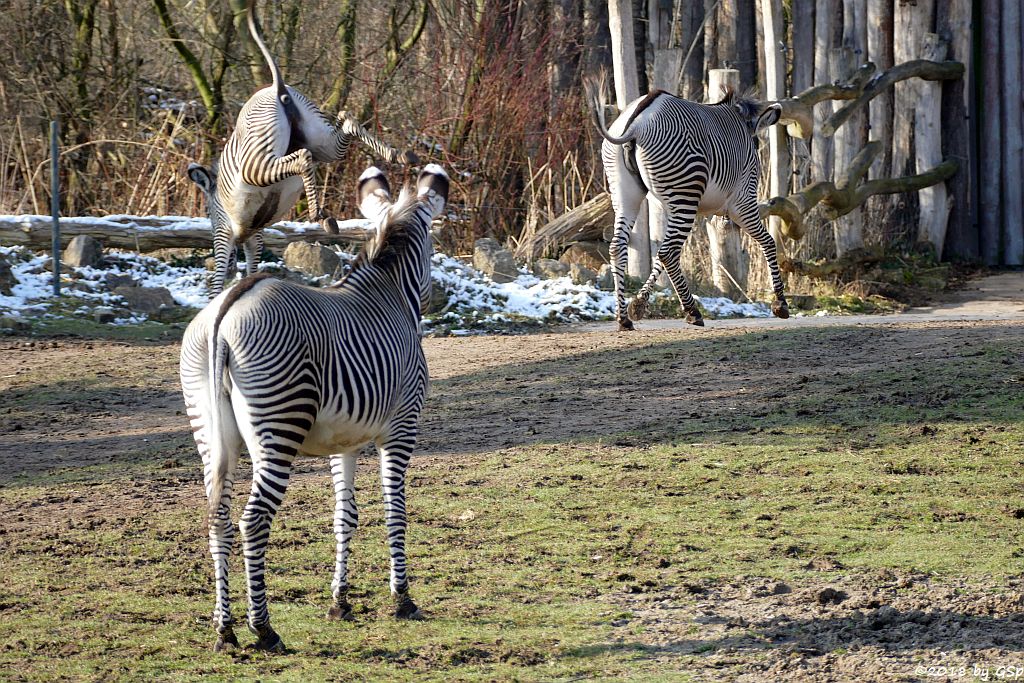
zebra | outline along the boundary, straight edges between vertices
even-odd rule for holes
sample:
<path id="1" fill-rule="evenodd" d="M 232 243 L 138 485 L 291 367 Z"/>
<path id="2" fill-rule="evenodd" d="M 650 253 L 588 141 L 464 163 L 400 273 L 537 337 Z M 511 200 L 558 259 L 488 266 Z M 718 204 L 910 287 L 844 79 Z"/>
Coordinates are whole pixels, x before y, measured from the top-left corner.
<path id="1" fill-rule="evenodd" d="M 690 323 L 703 327 L 703 318 L 689 289 L 680 264 L 681 248 L 693 226 L 697 213 L 727 215 L 756 239 L 761 246 L 770 268 L 775 298 L 771 309 L 776 317 L 788 318 L 789 312 L 778 267 L 776 244 L 761 222 L 756 194 L 761 164 L 753 138 L 761 127 L 775 124 L 780 118 L 782 107 L 776 103 L 765 108 L 730 91 L 721 102 L 711 105 L 693 103 L 658 89 L 630 103 L 608 129 L 603 116 L 604 84 L 601 77 L 585 79 L 586 95 L 602 138 L 602 160 L 615 215 L 615 226 L 610 248 L 611 264 L 616 297 L 616 317 L 620 330 L 633 330 L 633 320 L 645 316 L 651 291 L 662 271 L 667 273 Z M 667 217 L 666 230 L 649 277 L 626 310 L 624 290 L 628 237 L 644 198 L 662 203 Z"/>
<path id="2" fill-rule="evenodd" d="M 187 413 L 204 467 L 204 481 L 208 504 L 209 542 L 216 584 L 216 651 L 237 647 L 228 590 L 228 560 L 235 536 L 229 512 L 237 463 L 244 444 L 252 460 L 253 482 L 239 525 L 248 582 L 248 627 L 257 637 L 256 649 L 283 652 L 283 641 L 270 625 L 265 586 L 265 555 L 271 524 L 286 490 L 296 454 L 329 456 L 335 494 L 334 532 L 337 544 L 329 619 L 351 619 L 352 607 L 347 600 L 349 543 L 358 522 L 354 483 L 357 452 L 372 441 L 379 451 L 390 558 L 390 585 L 397 619 L 422 618 L 409 593 L 405 546 L 406 527 L 405 478 L 429 379 L 421 341 L 420 321 L 430 296 L 431 221 L 441 213 L 447 201 L 449 177 L 441 167 L 430 163 L 419 174 L 416 194 L 408 187 L 392 205 L 386 177 L 373 166 L 359 180 L 360 211 L 378 221 L 379 229 L 343 280 L 324 290 L 259 275 L 248 277 L 210 302 L 187 327 L 181 346 L 180 377 Z"/>
<path id="3" fill-rule="evenodd" d="M 327 232 L 337 235 L 338 225 L 321 207 L 316 185 L 315 163 L 344 160 L 351 140 L 358 139 L 389 163 L 416 164 L 420 162 L 413 151 L 399 152 L 370 134 L 347 112 L 338 113 L 339 125 L 334 124 L 306 97 L 285 83 L 280 70 L 262 39 L 255 11 L 255 0 L 249 0 L 247 7 L 248 28 L 271 71 L 273 84 L 256 92 L 243 106 L 233 131 L 219 159 L 209 168 L 197 163 L 188 164 L 187 175 L 204 193 L 213 234 L 215 270 L 209 281 L 209 298 L 217 297 L 235 268 L 235 246 L 240 243 L 244 248 L 248 276 L 255 272 L 263 247 L 262 228 L 287 216 L 302 191 L 307 198 L 310 220 L 321 223 Z"/>

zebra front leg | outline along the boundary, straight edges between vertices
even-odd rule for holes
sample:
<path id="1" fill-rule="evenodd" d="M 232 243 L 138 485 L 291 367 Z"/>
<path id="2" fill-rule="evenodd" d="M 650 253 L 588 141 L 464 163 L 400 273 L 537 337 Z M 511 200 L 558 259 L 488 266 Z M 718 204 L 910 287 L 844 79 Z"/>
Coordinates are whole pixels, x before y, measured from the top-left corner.
<path id="1" fill-rule="evenodd" d="M 626 216 L 617 213 L 614 234 L 609 248 L 616 303 L 616 318 L 620 331 L 630 331 L 635 329 L 625 304 L 625 281 L 628 257 L 628 242 L 629 234 L 632 224 Z"/>
<path id="2" fill-rule="evenodd" d="M 630 303 L 627 309 L 627 313 L 632 320 L 640 320 L 647 316 L 649 308 L 648 302 L 654 286 L 664 270 L 664 266 L 659 257 L 655 256 L 651 274 L 648 279 L 634 298 Z"/>
<path id="3" fill-rule="evenodd" d="M 379 444 L 382 485 L 390 559 L 390 586 L 395 605 L 395 617 L 402 619 L 422 619 L 422 614 L 410 597 L 405 543 L 407 526 L 407 517 L 405 493 L 406 472 L 416 438 L 416 423 L 407 423 L 394 429 L 386 440 Z"/>
<path id="4" fill-rule="evenodd" d="M 690 324 L 704 327 L 704 320 L 695 300 L 688 288 L 688 284 L 682 272 L 680 256 L 682 247 L 692 228 L 696 213 L 696 205 L 687 202 L 668 206 L 668 219 L 665 236 L 658 252 L 657 259 L 662 263 L 680 302 L 681 307 L 686 314 L 686 321 Z"/>
<path id="5" fill-rule="evenodd" d="M 356 469 L 357 453 L 349 453 L 330 457 L 330 463 L 335 495 L 334 531 L 336 538 L 336 566 L 332 586 L 333 603 L 327 613 L 328 620 L 351 620 L 353 616 L 353 609 L 347 598 L 349 588 L 348 571 L 348 560 L 350 553 L 350 542 L 353 534 L 358 525 L 358 512 L 355 495 L 354 481 Z"/>
<path id="6" fill-rule="evenodd" d="M 280 637 L 270 625 L 265 580 L 266 565 L 265 558 L 272 522 L 280 505 L 288 483 L 294 456 L 279 452 L 270 452 L 254 457 L 252 490 L 239 524 L 248 583 L 248 628 L 259 638 L 253 648 L 271 652 L 283 652 L 285 647 Z"/>
<path id="7" fill-rule="evenodd" d="M 246 274 L 250 276 L 257 272 L 263 249 L 264 242 L 261 230 L 252 235 L 244 244 L 244 251 L 246 259 Z"/>
<path id="8" fill-rule="evenodd" d="M 208 295 L 211 300 L 221 293 L 227 284 L 229 279 L 233 279 L 234 272 L 236 268 L 235 239 L 229 228 L 226 227 L 214 234 L 214 270 L 208 277 Z"/>
<path id="9" fill-rule="evenodd" d="M 298 175 L 302 178 L 304 190 L 307 200 L 310 222 L 320 222 L 325 231 L 336 235 L 338 231 L 337 223 L 333 218 L 329 218 L 323 210 L 320 203 L 315 174 L 315 162 L 312 152 L 305 148 L 301 148 L 283 157 L 273 158 L 251 166 L 243 166 L 242 179 L 247 183 L 260 187 L 267 187 L 286 178 Z"/>
<path id="10" fill-rule="evenodd" d="M 784 295 L 784 289 L 777 258 L 777 246 L 775 240 L 765 227 L 760 217 L 756 202 L 749 202 L 741 210 L 731 214 L 732 220 L 749 233 L 761 246 L 770 270 L 775 298 L 771 306 L 773 315 L 781 319 L 786 319 L 790 315 L 787 302 Z"/>

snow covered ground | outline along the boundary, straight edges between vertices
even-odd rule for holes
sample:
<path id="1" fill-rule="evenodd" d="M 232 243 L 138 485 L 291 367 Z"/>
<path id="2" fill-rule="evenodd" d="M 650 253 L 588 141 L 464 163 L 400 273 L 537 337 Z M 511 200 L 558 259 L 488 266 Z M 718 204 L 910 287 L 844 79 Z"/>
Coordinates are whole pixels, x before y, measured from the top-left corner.
<path id="1" fill-rule="evenodd" d="M 523 270 L 514 282 L 499 284 L 453 257 L 438 253 L 433 256 L 433 275 L 436 289 L 444 291 L 440 310 L 424 318 L 425 332 L 468 334 L 477 331 L 506 329 L 557 322 L 573 322 L 611 319 L 614 314 L 614 295 L 591 285 L 576 285 L 567 277 L 542 280 Z M 49 255 L 35 253 L 23 247 L 0 247 L 0 256 L 10 264 L 14 282 L 9 295 L 0 294 L 0 315 L 28 319 L 67 316 L 89 318 L 96 306 L 123 307 L 123 299 L 111 292 L 109 284 L 116 276 L 130 276 L 139 286 L 167 288 L 177 304 L 198 309 L 206 304 L 206 270 L 200 267 L 177 266 L 156 258 L 120 251 L 108 251 L 103 268 L 76 268 L 62 273 L 62 298 L 53 297 Z M 738 304 L 723 298 L 701 298 L 700 302 L 712 317 L 767 317 L 771 313 L 765 304 Z M 125 313 L 114 324 L 136 324 L 145 320 L 145 316 Z M 281 269 L 280 263 L 263 263 L 263 269 Z M 350 260 L 352 255 L 341 253 L 343 260 Z"/>

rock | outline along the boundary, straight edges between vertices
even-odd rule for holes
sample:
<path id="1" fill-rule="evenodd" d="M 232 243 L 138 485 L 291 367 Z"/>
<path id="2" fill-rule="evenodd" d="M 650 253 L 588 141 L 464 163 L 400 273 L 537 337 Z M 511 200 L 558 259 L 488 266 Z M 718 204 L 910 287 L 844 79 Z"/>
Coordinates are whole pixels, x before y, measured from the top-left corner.
<path id="1" fill-rule="evenodd" d="M 176 305 L 168 289 L 161 287 L 136 287 L 123 285 L 116 288 L 113 293 L 122 297 L 133 312 L 149 315 L 157 313 L 162 306 L 171 307 Z"/>
<path id="2" fill-rule="evenodd" d="M 14 334 L 20 332 L 24 332 L 29 330 L 30 326 L 28 322 L 20 317 L 6 315 L 0 317 L 0 334 Z"/>
<path id="3" fill-rule="evenodd" d="M 817 593 L 815 597 L 817 603 L 821 605 L 832 604 L 839 604 L 845 600 L 848 597 L 846 593 L 842 591 L 838 591 L 830 587 L 826 587 Z"/>
<path id="4" fill-rule="evenodd" d="M 786 584 L 782 582 L 778 582 L 771 587 L 771 593 L 774 595 L 778 595 L 787 594 L 792 592 L 792 588 Z"/>
<path id="5" fill-rule="evenodd" d="M 139 281 L 129 275 L 125 275 L 112 273 L 107 273 L 104 278 L 105 283 L 108 290 L 113 291 L 122 286 L 136 287 L 140 285 Z"/>
<path id="6" fill-rule="evenodd" d="M 326 275 L 334 278 L 340 269 L 341 263 L 340 259 L 336 252 L 324 246 L 302 242 L 292 242 L 286 248 L 283 255 L 283 262 L 289 268 L 298 271 L 315 278 Z"/>
<path id="7" fill-rule="evenodd" d="M 573 243 L 562 255 L 559 260 L 567 264 L 577 263 L 598 272 L 601 267 L 610 261 L 608 244 L 604 242 L 588 241 Z"/>
<path id="8" fill-rule="evenodd" d="M 449 303 L 449 299 L 447 291 L 437 281 L 432 281 L 430 297 L 425 314 L 441 312 Z"/>
<path id="9" fill-rule="evenodd" d="M 532 271 L 536 276 L 542 279 L 552 279 L 565 276 L 570 273 L 570 266 L 557 260 L 542 258 L 536 261 L 533 266 Z"/>
<path id="10" fill-rule="evenodd" d="M 78 235 L 70 241 L 62 256 L 62 263 L 69 267 L 98 266 L 102 257 L 102 244 L 94 238 L 86 235 Z"/>
<path id="11" fill-rule="evenodd" d="M 104 324 L 109 323 L 116 319 L 116 315 L 113 309 L 109 307 L 98 307 L 93 310 L 93 318 L 97 323 Z"/>
<path id="12" fill-rule="evenodd" d="M 177 305 L 169 306 L 163 305 L 156 311 L 147 317 L 151 320 L 166 324 L 171 324 L 189 322 L 198 311 L 190 307 Z"/>
<path id="13" fill-rule="evenodd" d="M 598 270 L 596 282 L 597 287 L 606 291 L 612 291 L 614 288 L 614 280 L 610 264 L 605 264 Z"/>
<path id="14" fill-rule="evenodd" d="M 7 295 L 11 295 L 13 286 L 18 283 L 12 271 L 10 263 L 2 256 L 0 256 L 0 294 Z"/>
<path id="15" fill-rule="evenodd" d="M 506 283 L 514 281 L 518 276 L 518 271 L 511 251 L 503 247 L 495 238 L 481 238 L 475 242 L 473 261 L 474 268 L 487 275 L 496 283 Z"/>
<path id="16" fill-rule="evenodd" d="M 581 264 L 577 263 L 570 264 L 570 275 L 572 282 L 578 285 L 595 285 L 597 281 L 598 275 L 596 271 Z"/>

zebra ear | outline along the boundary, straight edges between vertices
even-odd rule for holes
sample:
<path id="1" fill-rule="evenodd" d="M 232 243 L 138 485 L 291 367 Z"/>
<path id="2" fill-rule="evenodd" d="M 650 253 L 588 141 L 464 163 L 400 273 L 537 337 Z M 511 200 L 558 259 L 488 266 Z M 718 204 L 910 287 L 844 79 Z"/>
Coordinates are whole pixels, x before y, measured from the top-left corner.
<path id="1" fill-rule="evenodd" d="M 371 166 L 364 171 L 358 182 L 358 198 L 360 211 L 364 217 L 373 220 L 377 218 L 391 206 L 390 186 L 386 178 L 381 170 Z"/>
<path id="2" fill-rule="evenodd" d="M 782 113 L 782 109 L 781 105 L 777 103 L 773 103 L 764 110 L 758 117 L 754 126 L 754 135 L 763 127 L 768 127 L 776 124 L 779 120 Z"/>
<path id="3" fill-rule="evenodd" d="M 190 180 L 196 184 L 205 194 L 209 195 L 212 191 L 214 185 L 212 173 L 208 168 L 197 163 L 190 163 L 187 169 L 187 173 Z"/>
<path id="4" fill-rule="evenodd" d="M 442 167 L 436 164 L 428 164 L 420 173 L 417 183 L 417 196 L 426 199 L 432 211 L 432 216 L 437 217 L 445 207 L 448 198 L 450 183 L 449 177 Z"/>

